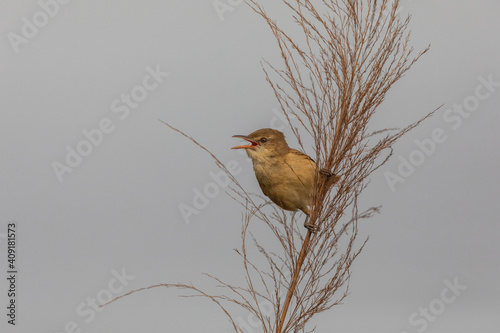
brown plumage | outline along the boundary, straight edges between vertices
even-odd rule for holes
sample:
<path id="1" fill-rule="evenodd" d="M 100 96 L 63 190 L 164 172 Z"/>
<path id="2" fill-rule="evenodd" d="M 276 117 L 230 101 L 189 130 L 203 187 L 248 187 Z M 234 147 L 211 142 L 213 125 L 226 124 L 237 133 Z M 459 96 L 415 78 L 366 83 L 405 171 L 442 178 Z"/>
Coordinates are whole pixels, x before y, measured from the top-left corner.
<path id="1" fill-rule="evenodd" d="M 265 128 L 255 131 L 247 136 L 235 135 L 234 137 L 241 138 L 246 140 L 251 144 L 234 147 L 232 149 L 246 149 L 248 156 L 252 159 L 254 171 L 259 184 L 264 194 L 280 207 L 286 210 L 295 211 L 300 210 L 309 216 L 310 212 L 309 207 L 312 203 L 315 187 L 318 183 L 319 177 L 328 177 L 328 187 L 337 181 L 338 177 L 331 174 L 327 171 L 319 169 L 314 160 L 307 155 L 299 151 L 289 147 L 282 132 L 272 129 Z"/>

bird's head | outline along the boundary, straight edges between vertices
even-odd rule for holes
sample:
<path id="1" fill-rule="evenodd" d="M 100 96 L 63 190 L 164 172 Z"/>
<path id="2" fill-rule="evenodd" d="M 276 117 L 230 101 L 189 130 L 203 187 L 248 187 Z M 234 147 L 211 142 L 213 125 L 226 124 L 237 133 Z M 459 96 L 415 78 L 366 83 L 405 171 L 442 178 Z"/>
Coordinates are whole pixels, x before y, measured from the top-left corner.
<path id="1" fill-rule="evenodd" d="M 286 154 L 290 148 L 287 144 L 283 133 L 277 130 L 267 128 L 256 131 L 246 136 L 242 135 L 234 135 L 233 137 L 244 139 L 250 144 L 233 147 L 232 149 L 245 149 L 248 155 L 253 159 L 264 158 Z"/>

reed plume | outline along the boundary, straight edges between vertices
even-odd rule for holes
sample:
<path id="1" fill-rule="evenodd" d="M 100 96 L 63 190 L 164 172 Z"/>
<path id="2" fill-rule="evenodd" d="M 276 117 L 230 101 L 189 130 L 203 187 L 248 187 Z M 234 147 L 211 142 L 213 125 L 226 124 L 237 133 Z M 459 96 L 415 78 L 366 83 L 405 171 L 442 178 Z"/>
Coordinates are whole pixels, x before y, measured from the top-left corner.
<path id="1" fill-rule="evenodd" d="M 313 332 L 309 324 L 313 316 L 341 303 L 348 294 L 352 264 L 363 248 L 366 239 L 358 240 L 359 220 L 370 218 L 380 208 L 374 207 L 359 211 L 358 198 L 369 182 L 369 177 L 389 159 L 395 142 L 433 114 L 436 110 L 402 129 L 372 129 L 370 121 L 392 87 L 429 48 L 416 53 L 410 45 L 409 17 L 403 19 L 398 15 L 400 0 L 279 0 L 289 12 L 300 32 L 301 38 L 279 26 L 257 0 L 249 0 L 248 5 L 262 17 L 276 39 L 282 60 L 279 66 L 263 61 L 265 76 L 288 122 L 289 132 L 294 134 L 303 151 L 307 151 L 302 136 L 313 142 L 313 155 L 319 167 L 329 170 L 341 178 L 333 188 L 318 181 L 311 209 L 310 222 L 321 230 L 314 234 L 301 228 L 303 215 L 286 213 L 261 197 L 248 193 L 217 157 L 194 139 L 166 123 L 171 128 L 185 136 L 211 155 L 216 163 L 232 181 L 229 194 L 243 206 L 241 246 L 236 252 L 241 258 L 245 286 L 230 285 L 219 278 L 209 275 L 224 291 L 216 295 L 209 294 L 194 286 L 182 284 L 162 284 L 141 289 L 160 287 L 175 287 L 192 291 L 191 296 L 203 296 L 215 302 L 227 316 L 236 333 L 244 332 L 235 319 L 233 304 L 251 313 L 260 325 L 259 331 L 267 333 Z M 249 231 L 257 224 L 264 224 L 272 238 L 263 238 Z"/>

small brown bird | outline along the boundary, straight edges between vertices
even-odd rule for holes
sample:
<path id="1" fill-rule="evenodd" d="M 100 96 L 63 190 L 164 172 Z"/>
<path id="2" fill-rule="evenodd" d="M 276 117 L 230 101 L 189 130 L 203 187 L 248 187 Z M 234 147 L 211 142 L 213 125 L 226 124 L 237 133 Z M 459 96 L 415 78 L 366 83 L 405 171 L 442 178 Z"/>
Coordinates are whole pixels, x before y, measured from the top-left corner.
<path id="1" fill-rule="evenodd" d="M 259 184 L 264 194 L 280 207 L 286 210 L 293 211 L 300 210 L 309 216 L 315 187 L 320 177 L 327 177 L 328 187 L 335 183 L 340 178 L 323 169 L 319 169 L 314 160 L 305 154 L 288 146 L 283 133 L 277 130 L 267 128 L 255 131 L 247 136 L 241 135 L 234 135 L 233 137 L 244 139 L 251 144 L 233 147 L 232 149 L 246 149 L 248 156 L 252 159 L 254 171 Z M 305 227 L 312 231 L 316 229 L 313 225 L 309 224 L 306 219 Z"/>

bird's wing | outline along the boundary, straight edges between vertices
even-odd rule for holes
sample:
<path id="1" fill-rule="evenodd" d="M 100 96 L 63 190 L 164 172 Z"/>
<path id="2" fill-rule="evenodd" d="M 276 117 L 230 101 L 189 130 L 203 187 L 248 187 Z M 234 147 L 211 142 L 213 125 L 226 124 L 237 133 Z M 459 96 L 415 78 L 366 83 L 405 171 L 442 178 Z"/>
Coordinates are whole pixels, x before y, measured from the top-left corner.
<path id="1" fill-rule="evenodd" d="M 314 163 L 316 162 L 309 156 L 295 149 L 290 149 L 289 153 L 293 154 L 293 156 L 298 157 L 302 157 L 311 161 Z"/>
<path id="2" fill-rule="evenodd" d="M 334 174 L 330 171 L 326 169 L 320 169 L 319 171 L 319 175 L 323 177 L 326 177 L 328 186 L 330 186 L 336 183 L 337 183 L 340 178 L 340 177 Z M 309 156 L 295 149 L 290 149 L 289 153 L 291 153 L 293 157 L 295 157 L 299 159 L 299 160 L 306 159 L 312 162 L 315 168 L 317 167 L 315 161 Z"/>
<path id="3" fill-rule="evenodd" d="M 300 182 L 312 183 L 315 177 L 316 172 L 317 168 L 316 164 L 312 158 L 305 154 L 299 151 L 294 149 L 290 149 L 288 153 L 285 157 L 285 162 L 297 177 L 302 181 Z"/>

